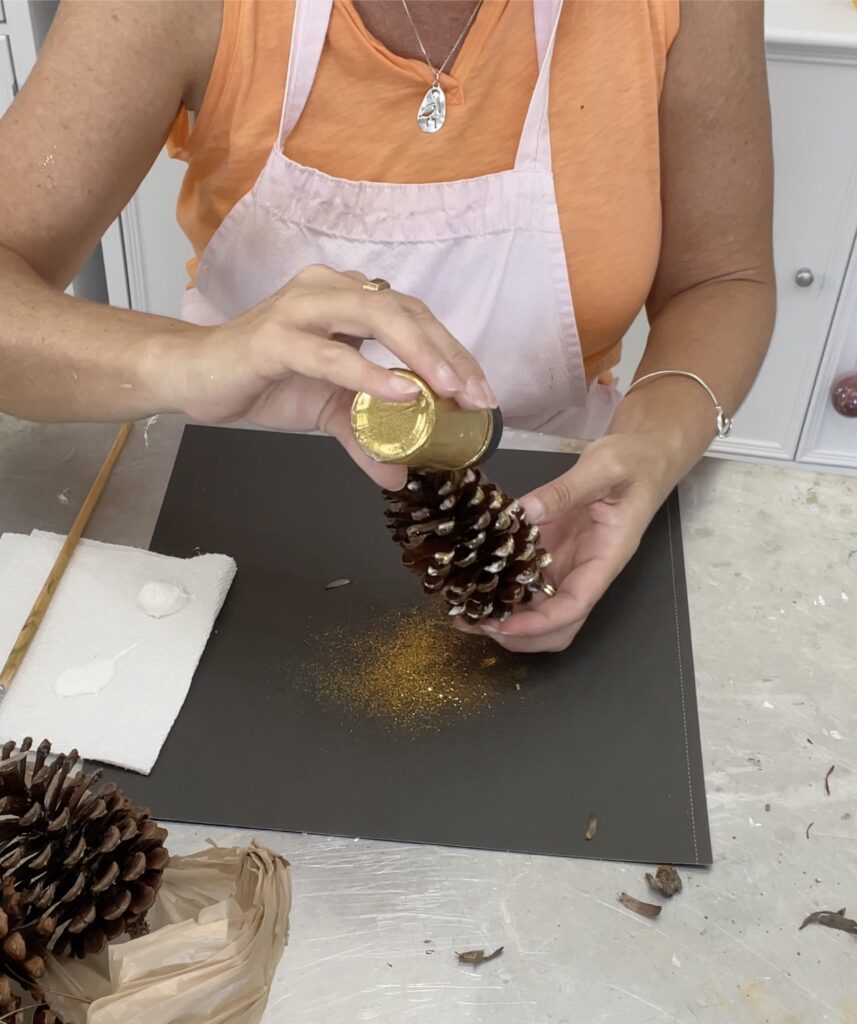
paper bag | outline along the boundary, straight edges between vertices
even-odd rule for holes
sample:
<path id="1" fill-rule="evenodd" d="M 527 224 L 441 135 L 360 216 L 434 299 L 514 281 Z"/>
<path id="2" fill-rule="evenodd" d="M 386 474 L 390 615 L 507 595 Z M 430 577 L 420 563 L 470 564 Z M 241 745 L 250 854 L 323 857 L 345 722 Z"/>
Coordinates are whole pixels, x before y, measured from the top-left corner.
<path id="1" fill-rule="evenodd" d="M 148 914 L 149 935 L 111 945 L 104 953 L 81 960 L 50 958 L 41 984 L 51 1008 L 69 1024 L 258 1024 L 264 1012 L 274 973 L 287 941 L 291 894 L 287 861 L 255 843 L 246 848 L 210 848 L 189 856 L 171 858 L 156 904 Z"/>

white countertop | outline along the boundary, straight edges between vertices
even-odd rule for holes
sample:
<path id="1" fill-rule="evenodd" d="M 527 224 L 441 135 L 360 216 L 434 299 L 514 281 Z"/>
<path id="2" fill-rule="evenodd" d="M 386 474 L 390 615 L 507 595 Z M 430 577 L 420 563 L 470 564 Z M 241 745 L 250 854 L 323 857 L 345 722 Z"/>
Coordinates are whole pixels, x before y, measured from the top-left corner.
<path id="1" fill-rule="evenodd" d="M 787 45 L 794 44 L 841 49 L 852 49 L 857 53 L 857 8 L 851 0 L 765 0 L 765 32 L 768 43 Z"/>

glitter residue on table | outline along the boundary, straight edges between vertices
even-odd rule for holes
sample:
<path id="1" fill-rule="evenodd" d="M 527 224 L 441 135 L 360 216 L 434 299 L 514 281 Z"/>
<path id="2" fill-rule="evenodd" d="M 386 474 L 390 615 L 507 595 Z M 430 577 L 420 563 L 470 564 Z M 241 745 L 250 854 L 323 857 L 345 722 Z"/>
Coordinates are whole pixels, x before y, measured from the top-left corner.
<path id="1" fill-rule="evenodd" d="M 357 635 L 342 627 L 328 630 L 318 636 L 316 646 L 322 658 L 306 676 L 316 698 L 352 715 L 385 721 L 391 726 L 413 732 L 439 728 L 460 716 L 487 712 L 501 701 L 523 699 L 533 657 L 508 653 L 491 641 L 458 632 L 445 616 L 417 607 L 384 614 L 368 632 Z"/>

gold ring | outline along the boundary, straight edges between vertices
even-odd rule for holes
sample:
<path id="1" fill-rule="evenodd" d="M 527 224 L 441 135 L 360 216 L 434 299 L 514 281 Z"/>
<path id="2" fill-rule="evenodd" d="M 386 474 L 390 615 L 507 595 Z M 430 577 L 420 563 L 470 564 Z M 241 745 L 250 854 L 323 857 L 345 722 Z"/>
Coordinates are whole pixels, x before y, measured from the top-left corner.
<path id="1" fill-rule="evenodd" d="M 541 589 L 546 596 L 550 598 L 555 596 L 557 592 L 556 588 L 551 584 L 547 582 L 543 582 Z"/>
<path id="2" fill-rule="evenodd" d="M 361 287 L 365 290 L 375 292 L 389 290 L 391 286 L 386 280 L 379 278 L 374 278 L 364 283 Z"/>

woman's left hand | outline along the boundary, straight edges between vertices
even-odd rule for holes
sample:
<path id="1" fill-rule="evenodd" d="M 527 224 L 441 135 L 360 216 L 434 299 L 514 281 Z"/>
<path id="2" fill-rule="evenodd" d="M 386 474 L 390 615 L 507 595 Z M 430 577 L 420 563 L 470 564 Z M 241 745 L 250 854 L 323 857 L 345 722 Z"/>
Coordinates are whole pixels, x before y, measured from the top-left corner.
<path id="1" fill-rule="evenodd" d="M 540 525 L 543 545 L 553 556 L 552 566 L 545 572 L 557 590 L 555 597 L 538 596 L 529 604 L 522 606 L 503 624 L 490 621 L 475 627 L 458 621 L 459 627 L 470 633 L 490 635 L 506 649 L 519 652 L 560 651 L 568 647 L 603 594 L 633 556 L 650 521 L 677 482 L 669 447 L 648 434 L 612 433 L 592 443 L 568 472 L 521 499 L 529 520 Z"/>

